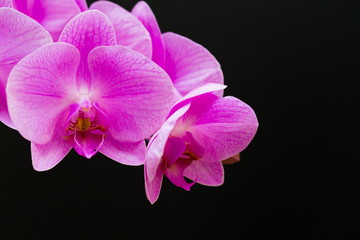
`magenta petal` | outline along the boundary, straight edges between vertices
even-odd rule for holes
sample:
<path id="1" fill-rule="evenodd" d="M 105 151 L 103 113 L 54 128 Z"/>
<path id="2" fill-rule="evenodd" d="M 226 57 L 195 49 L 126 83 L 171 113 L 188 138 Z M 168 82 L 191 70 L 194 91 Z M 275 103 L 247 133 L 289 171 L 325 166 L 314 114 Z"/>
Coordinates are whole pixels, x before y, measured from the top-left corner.
<path id="1" fill-rule="evenodd" d="M 172 80 L 177 91 L 183 96 L 206 83 L 214 83 L 223 84 L 224 82 L 222 71 L 218 62 L 210 52 L 202 46 L 183 36 L 169 32 L 162 35 L 165 47 L 166 61 L 164 67 Z M 220 91 L 218 96 L 222 96 L 222 91 Z"/>
<path id="2" fill-rule="evenodd" d="M 173 184 L 186 190 L 189 191 L 191 186 L 195 184 L 195 182 L 189 183 L 184 179 L 184 170 L 191 164 L 192 160 L 188 159 L 180 158 L 174 164 L 169 167 L 171 168 L 166 168 L 165 173 L 166 176 Z"/>
<path id="3" fill-rule="evenodd" d="M 200 184 L 210 186 L 218 186 L 223 184 L 224 180 L 224 171 L 223 166 L 221 162 L 208 162 L 200 160 L 196 160 L 198 161 L 193 161 L 184 171 L 184 176 L 185 176 Z"/>
<path id="4" fill-rule="evenodd" d="M 74 46 L 64 43 L 55 43 L 42 47 L 24 58 L 15 66 L 10 74 L 7 89 L 7 97 L 10 115 L 17 130 L 28 140 L 38 144 L 45 144 L 51 139 L 55 130 L 55 124 L 60 114 L 73 102 L 76 97 L 76 73 L 79 62 L 79 52 Z"/>
<path id="5" fill-rule="evenodd" d="M 165 58 L 164 45 L 159 26 L 156 20 L 156 18 L 151 9 L 147 3 L 143 1 L 141 1 L 136 4 L 132 10 L 132 14 L 134 14 L 142 23 L 148 31 L 150 35 L 152 42 L 152 60 L 160 66 L 163 67 L 164 65 Z"/>
<path id="6" fill-rule="evenodd" d="M 187 154 L 191 154 L 191 156 L 193 160 L 197 160 L 203 157 L 204 155 L 204 148 L 195 140 L 190 132 L 186 132 L 185 136 L 183 138 L 187 144 L 187 149 L 186 147 Z"/>
<path id="7" fill-rule="evenodd" d="M 15 63 L 33 51 L 42 46 L 51 42 L 52 42 L 51 36 L 49 34 L 41 25 L 34 20 L 23 14 L 15 10 L 8 8 L 0 8 L 0 46 L 1 44 L 0 53 L 0 65 L 2 64 Z"/>
<path id="8" fill-rule="evenodd" d="M 39 171 L 43 171 L 48 170 L 52 168 L 60 162 L 68 153 L 72 147 L 68 142 L 64 140 L 63 135 L 66 127 L 65 122 L 64 116 L 66 116 L 66 113 L 61 114 L 62 118 L 59 118 L 58 122 L 55 126 L 57 130 L 55 132 L 53 138 L 49 142 L 45 144 L 41 144 L 31 143 L 31 149 L 32 163 L 35 170 Z"/>
<path id="9" fill-rule="evenodd" d="M 193 99 L 189 111 L 184 115 L 184 119 L 190 119 L 192 127 L 191 128 L 191 132 L 195 140 L 204 147 L 205 153 L 202 159 L 210 162 L 223 160 L 240 152 L 247 147 L 257 131 L 258 124 L 256 116 L 252 108 L 240 100 L 233 97 L 229 97 L 219 98 L 211 94 L 207 94 Z"/>
<path id="10" fill-rule="evenodd" d="M 81 155 L 87 158 L 90 158 L 98 152 L 103 143 L 105 138 L 104 134 L 101 135 L 95 134 L 88 132 L 82 132 L 78 131 L 80 132 L 75 132 L 74 137 L 74 142 L 73 147 L 79 155 Z"/>
<path id="11" fill-rule="evenodd" d="M 175 163 L 176 160 L 182 156 L 182 155 L 185 151 L 186 147 L 185 143 L 183 139 L 178 137 L 170 137 L 166 143 L 164 151 L 163 158 L 166 159 L 167 165 L 170 166 Z"/>
<path id="12" fill-rule="evenodd" d="M 107 15 L 114 27 L 116 35 L 117 43 L 119 45 L 125 46 L 130 48 L 141 53 L 150 59 L 152 56 L 152 44 L 150 36 L 148 32 L 141 22 L 132 14 L 124 9 L 118 5 L 114 3 L 106 1 L 97 1 L 91 5 L 90 9 L 97 9 Z"/>
<path id="13" fill-rule="evenodd" d="M 146 195 L 151 204 L 154 204 L 157 200 L 159 196 L 162 184 L 163 178 L 163 174 L 160 168 L 157 168 L 155 173 L 153 179 L 150 181 L 147 175 L 147 165 L 145 161 L 144 169 L 145 189 Z"/>
<path id="14" fill-rule="evenodd" d="M 28 9 L 24 13 L 28 15 L 32 18 L 36 20 L 50 32 L 54 40 L 57 41 L 59 37 L 62 30 L 69 20 L 81 12 L 80 7 L 74 0 L 28 0 Z M 18 10 L 19 4 L 16 7 Z"/>
<path id="15" fill-rule="evenodd" d="M 116 38 L 115 34 L 114 29 L 110 21 L 105 14 L 97 10 L 90 10 L 79 14 L 75 17 L 69 21 L 69 23 L 65 27 L 59 39 L 60 42 L 66 42 L 71 44 L 77 47 L 81 55 L 81 59 L 78 71 L 77 78 L 77 84 L 79 89 L 81 93 L 88 93 L 91 84 L 90 80 L 90 76 L 88 66 L 88 55 L 91 50 L 98 46 L 109 46 L 116 45 Z"/>
<path id="16" fill-rule="evenodd" d="M 6 95 L 6 91 L 5 93 L 7 82 L 8 76 L 11 70 L 14 66 L 16 64 L 0 64 L 0 121 L 2 122 L 9 127 L 14 128 L 13 124 L 10 118 L 8 110 Z"/>
<path id="17" fill-rule="evenodd" d="M 149 181 L 152 181 L 156 173 L 160 167 L 160 163 L 161 163 L 164 152 L 165 146 L 171 132 L 174 128 L 176 124 L 178 119 L 185 114 L 185 113 L 189 108 L 191 104 L 187 104 L 179 109 L 167 119 L 160 129 L 150 140 L 148 145 L 147 150 L 145 161 L 147 166 L 146 168 L 147 174 Z"/>
<path id="18" fill-rule="evenodd" d="M 75 0 L 77 4 L 82 12 L 88 10 L 88 8 L 86 0 Z"/>
<path id="19" fill-rule="evenodd" d="M 13 7 L 12 0 L 0 0 L 0 7 L 8 7 L 12 8 Z"/>
<path id="20" fill-rule="evenodd" d="M 110 158 L 120 163 L 127 165 L 136 166 L 144 164 L 145 158 L 145 154 L 146 148 L 144 140 L 138 142 L 132 143 L 125 143 L 119 142 L 112 138 L 110 134 L 107 134 L 104 142 L 101 148 L 100 147 L 100 152 Z"/>
<path id="21" fill-rule="evenodd" d="M 96 101 L 101 109 L 107 114 L 111 123 L 109 130 L 110 134 L 117 140 L 123 142 L 133 142 L 142 140 L 150 136 L 158 129 L 164 121 L 171 106 L 173 94 L 173 87 L 170 80 L 164 70 L 162 69 L 149 59 L 137 52 L 119 45 L 110 47 L 98 47 L 89 53 L 89 68 L 91 73 L 92 81 L 90 92 L 90 97 Z"/>
<path id="22" fill-rule="evenodd" d="M 52 41 L 51 37 L 42 26 L 32 19 L 21 13 L 9 8 L 1 8 L 0 11 L 0 85 L 0 121 L 13 128 L 14 127 L 9 116 L 5 91 L 9 74 L 14 65 L 21 59 L 36 49 Z"/>
<path id="23" fill-rule="evenodd" d="M 207 83 L 193 90 L 187 94 L 175 103 L 171 110 L 169 114 L 170 115 L 182 106 L 190 102 L 193 98 L 198 97 L 205 94 L 214 93 L 218 92 L 226 88 L 227 86 L 221 84 L 211 83 Z"/>

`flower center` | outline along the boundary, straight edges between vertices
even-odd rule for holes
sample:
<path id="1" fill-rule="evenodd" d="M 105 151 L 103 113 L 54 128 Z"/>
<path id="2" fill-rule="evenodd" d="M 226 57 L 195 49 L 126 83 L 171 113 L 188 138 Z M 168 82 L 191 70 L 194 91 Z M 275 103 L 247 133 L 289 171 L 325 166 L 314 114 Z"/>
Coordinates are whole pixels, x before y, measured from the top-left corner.
<path id="1" fill-rule="evenodd" d="M 68 130 L 75 132 L 75 131 L 79 131 L 83 132 L 88 131 L 100 130 L 104 133 L 106 131 L 103 126 L 100 125 L 96 123 L 96 116 L 97 114 L 95 108 L 81 107 L 78 111 L 77 116 L 73 116 L 70 120 Z M 94 112 L 95 109 L 95 114 Z"/>
<path id="2" fill-rule="evenodd" d="M 107 116 L 99 107 L 95 102 L 91 102 L 86 98 L 81 101 L 70 106 L 70 111 L 67 122 L 68 127 L 67 128 L 66 135 L 64 138 L 70 142 L 75 150 L 81 155 L 89 158 L 95 154 L 103 144 L 108 127 L 109 123 L 109 120 Z"/>

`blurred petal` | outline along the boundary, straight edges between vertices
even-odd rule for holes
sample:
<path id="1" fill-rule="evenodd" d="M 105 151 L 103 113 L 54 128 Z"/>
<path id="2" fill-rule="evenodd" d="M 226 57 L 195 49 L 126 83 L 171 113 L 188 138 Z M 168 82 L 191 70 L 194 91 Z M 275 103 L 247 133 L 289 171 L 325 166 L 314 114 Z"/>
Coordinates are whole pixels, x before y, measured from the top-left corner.
<path id="1" fill-rule="evenodd" d="M 52 138 L 59 115 L 62 112 L 73 102 L 76 97 L 76 73 L 79 62 L 79 51 L 74 47 L 65 43 L 54 43 L 41 48 L 24 58 L 16 65 L 10 74 L 7 89 L 7 97 L 10 115 L 17 130 L 27 139 L 38 144 L 45 144 Z"/>
<path id="2" fill-rule="evenodd" d="M 163 178 L 163 174 L 160 168 L 157 168 L 155 173 L 154 176 L 151 181 L 149 179 L 147 175 L 147 164 L 145 161 L 144 169 L 145 189 L 146 195 L 151 204 L 154 204 L 157 200 L 159 196 L 162 184 Z"/>
<path id="3" fill-rule="evenodd" d="M 218 186 L 223 184 L 224 180 L 224 170 L 222 165 L 221 162 L 208 162 L 200 160 L 196 161 L 192 161 L 192 162 L 184 171 L 184 176 L 185 176 L 200 184 L 210 186 Z"/>
<path id="4" fill-rule="evenodd" d="M 86 0 L 75 0 L 77 4 L 82 12 L 88 10 L 88 8 Z"/>
<path id="5" fill-rule="evenodd" d="M 91 5 L 90 9 L 97 9 L 107 15 L 114 27 L 116 35 L 117 43 L 119 45 L 125 46 L 130 48 L 141 53 L 147 57 L 151 59 L 152 55 L 152 44 L 150 36 L 148 32 L 141 22 L 132 14 L 124 9 L 118 5 L 114 3 L 106 1 L 97 1 Z"/>
<path id="6" fill-rule="evenodd" d="M 116 45 L 116 39 L 114 30 L 112 25 L 110 21 L 106 16 L 106 15 L 97 10 L 90 10 L 79 14 L 75 17 L 69 21 L 69 22 L 65 27 L 59 39 L 60 42 L 66 42 L 71 44 L 77 47 L 81 55 L 81 59 L 77 75 L 77 85 L 80 92 L 86 94 L 90 87 L 90 76 L 88 68 L 88 55 L 91 50 L 98 46 L 109 46 Z"/>
<path id="7" fill-rule="evenodd" d="M 12 8 L 13 7 L 12 0 L 0 0 L 0 7 L 8 7 Z"/>
<path id="8" fill-rule="evenodd" d="M 109 131 L 116 140 L 123 142 L 131 142 L 143 140 L 151 135 L 158 129 L 164 121 L 170 108 L 172 102 L 173 92 L 173 87 L 170 80 L 165 72 L 152 61 L 139 53 L 119 45 L 111 47 L 99 47 L 93 50 L 89 55 L 89 68 L 91 73 L 92 81 L 90 94 L 92 99 L 96 101 L 101 109 L 107 114 L 111 123 Z"/>
<path id="9" fill-rule="evenodd" d="M 33 4 L 28 5 L 28 15 L 37 21 L 46 28 L 46 30 L 50 32 L 54 40 L 57 41 L 63 29 L 69 20 L 78 14 L 82 11 L 76 1 L 72 0 L 32 0 Z M 84 2 L 83 0 L 79 2 Z"/>
<path id="10" fill-rule="evenodd" d="M 133 143 L 125 143 L 117 141 L 109 134 L 107 134 L 104 143 L 99 151 L 103 154 L 112 159 L 120 163 L 127 165 L 136 166 L 144 164 L 145 158 L 145 152 L 146 150 L 145 141 L 143 140 Z"/>
<path id="11" fill-rule="evenodd" d="M 54 136 L 48 143 L 40 145 L 32 142 L 31 147 L 32 163 L 35 170 L 39 171 L 43 171 L 48 170 L 52 168 L 60 162 L 68 153 L 72 148 L 70 144 L 63 139 L 63 134 L 66 128 L 65 121 L 65 116 L 67 116 L 66 112 L 62 114 L 55 126 L 56 132 L 55 130 Z"/>
<path id="12" fill-rule="evenodd" d="M 205 154 L 202 160 L 211 162 L 223 160 L 240 152 L 247 147 L 247 146 L 253 138 L 257 130 L 258 124 L 256 116 L 252 108 L 237 98 L 231 97 L 218 98 L 210 93 L 193 99 L 189 111 L 184 115 L 184 119 L 189 119 L 192 125 L 191 132 L 195 140 L 203 146 L 205 150 Z"/>
<path id="13" fill-rule="evenodd" d="M 17 63 L 21 59 L 33 51 L 42 46 L 51 42 L 52 42 L 51 36 L 49 34 L 41 25 L 32 19 L 25 15 L 15 10 L 8 8 L 0 8 L 0 46 L 1 44 L 0 53 L 0 64 Z"/>
<path id="14" fill-rule="evenodd" d="M 147 150 L 145 161 L 147 166 L 145 169 L 147 172 L 148 181 L 152 181 L 158 169 L 163 157 L 165 146 L 168 140 L 170 134 L 172 130 L 173 130 L 178 119 L 183 116 L 190 106 L 190 104 L 187 104 L 179 109 L 167 119 L 160 129 L 150 140 L 148 145 Z"/>
<path id="15" fill-rule="evenodd" d="M 155 16 L 147 3 L 143 1 L 141 1 L 136 4 L 132 10 L 132 14 L 134 14 L 142 23 L 148 31 L 150 35 L 152 42 L 152 60 L 160 66 L 163 67 L 164 65 L 165 58 L 164 45 L 162 38 L 160 29 Z"/>
<path id="16" fill-rule="evenodd" d="M 214 83 L 223 84 L 224 82 L 222 71 L 218 62 L 210 52 L 202 46 L 183 36 L 169 32 L 162 35 L 165 48 L 165 61 L 164 69 L 166 70 L 173 82 L 175 87 L 183 97 L 191 91 L 207 83 Z M 222 97 L 223 92 L 219 91 L 217 94 Z"/>

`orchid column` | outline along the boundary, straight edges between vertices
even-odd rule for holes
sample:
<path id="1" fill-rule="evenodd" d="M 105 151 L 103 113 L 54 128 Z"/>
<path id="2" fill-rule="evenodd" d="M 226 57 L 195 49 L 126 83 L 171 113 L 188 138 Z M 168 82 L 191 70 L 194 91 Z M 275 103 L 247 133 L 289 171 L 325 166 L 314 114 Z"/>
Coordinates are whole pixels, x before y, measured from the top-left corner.
<path id="1" fill-rule="evenodd" d="M 50 169 L 63 159 L 72 147 L 81 155 L 90 158 L 99 151 L 109 157 L 124 164 L 135 165 L 144 164 L 145 146 L 144 139 L 148 137 L 158 129 L 164 121 L 169 111 L 173 96 L 173 86 L 166 72 L 142 54 L 121 46 L 116 46 L 116 36 L 112 24 L 104 14 L 96 10 L 91 10 L 78 15 L 67 24 L 60 36 L 59 43 L 52 43 L 41 48 L 21 60 L 15 67 L 9 77 L 7 89 L 7 97 L 10 115 L 15 126 L 23 137 L 31 141 L 32 161 L 35 169 L 40 171 Z"/>

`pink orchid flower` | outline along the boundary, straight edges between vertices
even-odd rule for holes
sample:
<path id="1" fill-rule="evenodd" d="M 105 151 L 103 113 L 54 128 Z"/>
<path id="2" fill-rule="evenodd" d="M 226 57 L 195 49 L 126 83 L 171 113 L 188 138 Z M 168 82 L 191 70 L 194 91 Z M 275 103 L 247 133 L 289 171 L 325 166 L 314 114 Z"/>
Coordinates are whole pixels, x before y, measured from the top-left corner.
<path id="1" fill-rule="evenodd" d="M 44 45 L 52 42 L 50 34 L 37 22 L 25 15 L 13 9 L 5 7 L 0 7 L 0 46 L 1 44 L 0 53 L 0 121 L 10 127 L 14 128 L 11 120 L 9 116 L 5 91 L 8 79 L 8 76 L 11 70 L 19 60 L 38 48 Z"/>
<path id="2" fill-rule="evenodd" d="M 169 75 L 175 87 L 177 95 L 177 100 L 184 96 L 194 89 L 208 83 L 224 84 L 223 74 L 219 63 L 213 55 L 205 48 L 201 45 L 185 37 L 175 33 L 169 32 L 162 34 L 154 14 L 148 4 L 143 1 L 141 1 L 136 4 L 132 10 L 132 12 L 143 24 L 148 31 L 152 41 L 152 60 L 164 69 Z M 216 95 L 221 96 L 223 95 L 223 91 L 217 91 Z"/>
<path id="3" fill-rule="evenodd" d="M 107 1 L 97 1 L 90 6 L 90 9 L 96 9 L 106 14 L 114 26 L 118 40 L 117 44 L 126 46 L 143 54 L 151 59 L 165 70 L 169 75 L 176 89 L 174 99 L 178 100 L 192 90 L 206 83 L 217 83 L 224 84 L 223 76 L 220 65 L 213 55 L 206 49 L 202 46 L 183 36 L 171 32 L 161 34 L 159 26 L 153 13 L 148 5 L 142 1 L 136 4 L 131 13 L 114 3 Z M 215 94 L 222 96 L 223 92 L 219 91 Z M 130 37 L 131 41 L 127 38 Z"/>
<path id="4" fill-rule="evenodd" d="M 188 191 L 195 182 L 201 184 L 211 186 L 218 186 L 222 184 L 224 180 L 224 172 L 221 160 L 228 158 L 245 149 L 253 138 L 257 130 L 258 124 L 256 116 L 251 107 L 238 99 L 233 97 L 227 97 L 221 98 L 213 93 L 225 89 L 224 85 L 210 83 L 202 86 L 190 92 L 171 109 L 169 117 L 158 131 L 150 139 L 145 160 L 144 172 L 146 196 L 152 204 L 158 199 L 164 175 L 175 185 Z M 193 182 L 189 183 L 184 177 L 191 179 Z"/>
<path id="5" fill-rule="evenodd" d="M 89 9 L 94 9 L 98 10 L 102 12 L 108 17 L 112 24 L 114 28 L 117 40 L 117 44 L 124 46 L 139 52 L 151 59 L 152 55 L 152 46 L 150 34 L 140 21 L 132 14 L 118 5 L 109 1 L 97 1 L 92 4 Z"/>
<path id="6" fill-rule="evenodd" d="M 39 171 L 47 170 L 53 167 L 63 159 L 73 147 L 78 154 L 90 158 L 99 151 L 110 158 L 121 163 L 131 165 L 143 165 L 145 153 L 145 144 L 143 139 L 147 138 L 161 126 L 169 110 L 173 95 L 173 87 L 167 73 L 149 59 L 137 52 L 121 46 L 116 45 L 116 38 L 114 29 L 109 20 L 104 14 L 96 10 L 91 10 L 79 14 L 66 25 L 59 39 L 59 43 L 49 44 L 35 51 L 21 60 L 14 68 L 10 74 L 7 87 L 7 96 L 10 115 L 15 126 L 23 137 L 31 142 L 32 161 L 35 169 Z"/>
<path id="7" fill-rule="evenodd" d="M 0 7 L 10 7 L 15 9 L 27 15 L 35 20 L 41 24 L 49 32 L 55 41 L 57 41 L 63 28 L 70 19 L 78 14 L 82 11 L 87 10 L 86 0 L 0 0 Z"/>

